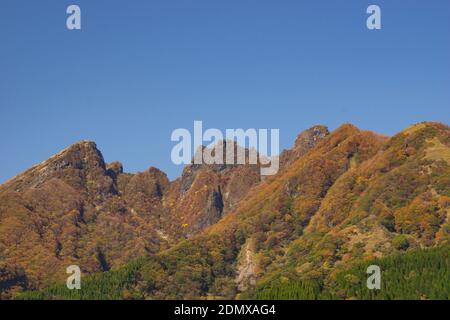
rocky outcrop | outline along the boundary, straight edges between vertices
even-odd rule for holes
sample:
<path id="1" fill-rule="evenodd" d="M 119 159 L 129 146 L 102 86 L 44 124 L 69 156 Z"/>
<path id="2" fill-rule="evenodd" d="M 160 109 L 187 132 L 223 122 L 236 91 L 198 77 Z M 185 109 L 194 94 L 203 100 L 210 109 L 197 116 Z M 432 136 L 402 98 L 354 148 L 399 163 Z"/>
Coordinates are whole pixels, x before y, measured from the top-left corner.
<path id="1" fill-rule="evenodd" d="M 251 189 L 261 181 L 259 164 L 250 164 L 248 160 L 249 151 L 239 147 L 234 143 L 224 141 L 217 146 L 224 147 L 224 164 L 192 164 L 185 167 L 181 177 L 172 182 L 164 196 L 165 220 L 166 229 L 175 237 L 189 237 L 220 220 L 222 216 L 235 209 L 240 200 L 244 198 Z M 236 159 L 238 150 L 243 151 L 247 159 L 245 164 L 226 164 L 225 160 L 227 148 L 231 145 L 234 147 Z"/>
<path id="2" fill-rule="evenodd" d="M 110 176 L 114 179 L 116 179 L 118 175 L 122 174 L 123 172 L 123 167 L 122 163 L 118 161 L 115 161 L 107 165 L 106 169 L 109 176 Z"/>
<path id="3" fill-rule="evenodd" d="M 103 157 L 97 148 L 95 143 L 90 141 L 81 141 L 65 149 L 56 155 L 30 169 L 8 181 L 0 187 L 0 192 L 10 191 L 23 192 L 30 189 L 42 187 L 46 183 L 54 179 L 60 180 L 76 190 L 81 192 L 95 200 L 99 200 L 103 199 L 110 194 L 114 194 L 117 192 L 114 180 L 108 175 Z"/>
<path id="4" fill-rule="evenodd" d="M 285 168 L 291 164 L 294 161 L 304 155 L 313 148 L 321 141 L 327 136 L 329 135 L 329 131 L 327 127 L 322 125 L 316 125 L 300 133 L 297 137 L 294 145 L 292 149 L 284 150 L 280 155 L 280 168 Z"/>

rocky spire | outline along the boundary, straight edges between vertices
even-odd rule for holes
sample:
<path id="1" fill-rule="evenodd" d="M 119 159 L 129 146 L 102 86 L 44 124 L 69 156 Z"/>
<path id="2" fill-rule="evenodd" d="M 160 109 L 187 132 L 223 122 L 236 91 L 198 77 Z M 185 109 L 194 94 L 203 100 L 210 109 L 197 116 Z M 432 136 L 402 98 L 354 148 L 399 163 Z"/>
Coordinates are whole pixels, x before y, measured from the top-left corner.
<path id="1" fill-rule="evenodd" d="M 316 125 L 300 133 L 297 137 L 294 145 L 292 149 L 285 150 L 281 153 L 280 158 L 280 169 L 285 167 L 297 159 L 305 154 L 317 145 L 321 141 L 330 133 L 327 127 L 323 125 Z"/>

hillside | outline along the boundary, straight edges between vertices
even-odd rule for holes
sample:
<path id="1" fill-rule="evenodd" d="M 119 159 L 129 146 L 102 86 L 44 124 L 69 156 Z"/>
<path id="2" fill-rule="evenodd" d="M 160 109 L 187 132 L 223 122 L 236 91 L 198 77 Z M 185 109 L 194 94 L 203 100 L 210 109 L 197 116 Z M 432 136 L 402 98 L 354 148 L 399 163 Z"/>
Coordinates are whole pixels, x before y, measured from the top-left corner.
<path id="1" fill-rule="evenodd" d="M 171 299 L 176 298 L 236 298 L 271 296 L 263 288 L 278 288 L 286 278 L 310 293 L 298 297 L 317 298 L 314 294 L 325 288 L 336 298 L 367 298 L 352 291 L 343 294 L 337 285 L 344 286 L 342 275 L 350 267 L 374 259 L 385 259 L 421 249 L 441 246 L 446 253 L 450 237 L 450 127 L 437 123 L 421 123 L 406 129 L 390 138 L 346 124 L 330 133 L 324 126 L 316 126 L 300 134 L 293 148 L 280 154 L 281 171 L 276 175 L 260 181 L 258 166 L 243 165 L 231 166 L 193 165 L 186 167 L 181 177 L 171 183 L 159 169 L 151 168 L 143 173 L 125 174 L 120 163 L 105 164 L 101 154 L 92 142 L 81 142 L 14 178 L 0 187 L 0 286 L 6 298 L 22 290 L 50 288 L 39 297 Z M 78 263 L 84 272 L 96 274 L 86 282 L 87 291 L 69 294 L 53 283 L 62 282 L 66 275 L 64 266 Z M 107 289 L 104 293 L 97 290 L 98 280 Z M 449 278 L 447 272 L 438 277 Z"/>
<path id="2" fill-rule="evenodd" d="M 449 245 L 430 249 L 418 249 L 405 253 L 382 258 L 377 258 L 351 265 L 337 274 L 334 281 L 328 286 L 321 282 L 301 281 L 284 277 L 272 279 L 268 282 L 259 284 L 253 293 L 246 298 L 269 300 L 322 299 L 361 299 L 370 300 L 377 299 L 390 300 L 394 299 L 413 300 L 428 299 L 446 300 L 450 299 L 450 249 Z M 369 290 L 366 285 L 367 275 L 366 270 L 369 265 L 377 265 L 383 270 L 380 290 Z"/>
<path id="3" fill-rule="evenodd" d="M 121 266 L 133 259 L 153 254 L 197 233 L 207 226 L 216 222 L 225 214 L 260 180 L 258 167 L 250 165 L 222 166 L 187 166 L 179 179 L 170 182 L 164 173 L 152 166 L 144 172 L 134 174 L 124 173 L 121 162 L 106 164 L 101 153 L 93 142 L 81 141 L 8 181 L 0 187 L 0 283 L 2 291 L 17 291 L 22 287 L 41 288 L 66 278 L 65 267 L 74 264 L 80 265 L 84 273 L 104 272 Z M 14 288 L 15 278 L 27 279 L 19 282 L 19 288 Z"/>

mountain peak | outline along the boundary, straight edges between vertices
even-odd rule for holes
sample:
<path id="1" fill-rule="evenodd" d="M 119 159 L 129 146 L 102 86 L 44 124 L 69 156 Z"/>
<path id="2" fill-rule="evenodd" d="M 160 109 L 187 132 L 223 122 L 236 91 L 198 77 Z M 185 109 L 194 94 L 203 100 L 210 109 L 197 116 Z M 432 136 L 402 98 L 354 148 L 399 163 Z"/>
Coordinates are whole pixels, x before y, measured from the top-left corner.
<path id="1" fill-rule="evenodd" d="M 321 125 L 316 125 L 300 133 L 295 140 L 294 149 L 302 149 L 302 153 L 308 151 L 313 147 L 314 147 L 317 142 L 326 136 L 330 133 L 327 126 Z"/>
<path id="2" fill-rule="evenodd" d="M 361 131 L 358 127 L 351 123 L 345 123 L 343 124 L 333 131 L 333 133 L 339 133 L 344 132 L 349 133 L 351 134 L 356 133 Z"/>
<path id="3" fill-rule="evenodd" d="M 64 149 L 55 155 L 7 181 L 6 183 L 1 186 L 3 190 L 8 190 L 21 191 L 25 189 L 37 187 L 45 182 L 54 178 L 58 178 L 71 184 L 75 179 L 78 180 L 81 176 L 86 176 L 89 172 L 99 174 L 106 172 L 106 166 L 102 154 L 97 148 L 95 142 L 84 140 L 75 143 Z M 81 171 L 85 174 L 76 174 L 75 171 Z"/>
<path id="4" fill-rule="evenodd" d="M 420 122 L 412 125 L 408 127 L 402 131 L 400 132 L 406 135 L 410 135 L 424 129 L 428 129 L 433 128 L 439 130 L 448 130 L 449 128 L 448 126 L 444 124 L 439 122 L 425 121 L 424 122 Z"/>
<path id="5" fill-rule="evenodd" d="M 106 165 L 104 161 L 103 156 L 97 148 L 96 143 L 92 141 L 82 140 L 71 145 L 41 164 L 47 167 L 53 165 L 55 170 L 66 168 L 86 169 L 91 166 L 95 167 L 99 167 L 105 169 Z"/>
<path id="6" fill-rule="evenodd" d="M 321 141 L 330 134 L 327 126 L 321 125 L 315 125 L 301 132 L 297 137 L 294 144 L 293 148 L 288 150 L 283 151 L 280 156 L 280 166 L 281 168 L 285 167 L 297 159 L 305 154 L 312 149 Z"/>
<path id="7" fill-rule="evenodd" d="M 85 146 L 96 147 L 96 143 L 94 141 L 90 140 L 80 140 L 76 142 L 69 146 L 68 148 L 75 146 Z"/>

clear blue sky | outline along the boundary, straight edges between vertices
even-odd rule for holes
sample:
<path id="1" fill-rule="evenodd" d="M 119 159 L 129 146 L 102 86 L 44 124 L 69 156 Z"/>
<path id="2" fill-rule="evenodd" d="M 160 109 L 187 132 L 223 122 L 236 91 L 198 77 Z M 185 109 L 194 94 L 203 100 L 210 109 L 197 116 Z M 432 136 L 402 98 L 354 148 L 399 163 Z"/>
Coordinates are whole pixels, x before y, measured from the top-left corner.
<path id="1" fill-rule="evenodd" d="M 174 144 L 170 140 L 170 133 L 177 128 L 192 128 L 194 120 L 202 120 L 207 128 L 280 128 L 281 148 L 290 147 L 299 131 L 319 123 L 334 129 L 345 122 L 386 134 L 392 134 L 413 123 L 426 120 L 449 122 L 450 94 L 450 0 L 368 1 L 332 0 L 325 1 L 225 0 L 70 0 L 42 0 L 36 1 L 0 0 L 0 183 L 81 139 L 95 140 L 106 161 L 121 160 L 127 172 L 143 171 L 150 166 L 160 167 L 173 179 L 182 170 L 170 162 L 170 151 Z M 369 4 L 378 4 L 382 10 L 382 31 L 369 31 L 366 27 L 366 9 Z M 82 31 L 66 30 L 66 7 L 77 3 L 82 9 Z"/>

